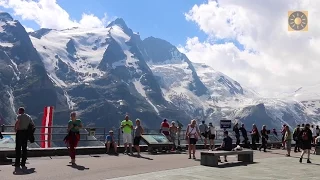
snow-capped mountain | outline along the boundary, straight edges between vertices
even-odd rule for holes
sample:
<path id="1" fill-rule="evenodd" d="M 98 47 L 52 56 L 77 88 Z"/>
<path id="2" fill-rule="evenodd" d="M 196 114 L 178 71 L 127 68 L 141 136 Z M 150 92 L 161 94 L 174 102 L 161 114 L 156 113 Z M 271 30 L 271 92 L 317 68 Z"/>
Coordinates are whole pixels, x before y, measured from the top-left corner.
<path id="1" fill-rule="evenodd" d="M 293 126 L 298 123 L 316 121 L 320 114 L 317 108 L 320 103 L 313 98 L 301 101 L 296 98 L 306 94 L 303 88 L 290 96 L 284 98 L 270 99 L 262 98 L 252 90 L 241 86 L 238 82 L 211 67 L 204 64 L 192 63 L 185 54 L 181 53 L 175 46 L 164 40 L 152 37 L 141 40 L 139 34 L 132 31 L 121 18 L 117 19 L 104 28 L 74 28 L 62 30 L 43 29 L 27 34 L 19 22 L 14 20 L 8 13 L 0 13 L 0 75 L 0 84 L 2 93 L 0 107 L 0 121 L 5 121 L 9 123 L 13 120 L 15 109 L 19 106 L 25 106 L 30 114 L 36 117 L 36 122 L 39 123 L 43 107 L 48 105 L 55 106 L 54 124 L 64 124 L 70 111 L 75 110 L 86 124 L 93 124 L 110 128 L 118 126 L 123 117 L 127 112 L 133 118 L 140 118 L 146 127 L 157 129 L 162 118 L 166 118 L 186 123 L 192 118 L 204 119 L 218 124 L 221 118 L 239 119 L 239 121 L 249 124 L 255 123 L 259 126 L 265 124 L 271 127 L 276 127 L 283 123 Z"/>
<path id="2" fill-rule="evenodd" d="M 27 108 L 29 113 L 34 116 L 39 116 L 43 111 L 44 106 L 49 105 L 54 105 L 58 111 L 66 108 L 64 105 L 64 98 L 61 94 L 61 89 L 55 87 L 48 77 L 42 61 L 38 53 L 34 48 L 29 36 L 22 25 L 11 17 L 10 14 L 4 12 L 0 12 L 0 87 L 1 91 L 0 102 L 0 114 L 1 119 L 0 122 L 4 123 L 8 123 L 15 121 L 15 117 L 18 107 L 23 105 Z"/>

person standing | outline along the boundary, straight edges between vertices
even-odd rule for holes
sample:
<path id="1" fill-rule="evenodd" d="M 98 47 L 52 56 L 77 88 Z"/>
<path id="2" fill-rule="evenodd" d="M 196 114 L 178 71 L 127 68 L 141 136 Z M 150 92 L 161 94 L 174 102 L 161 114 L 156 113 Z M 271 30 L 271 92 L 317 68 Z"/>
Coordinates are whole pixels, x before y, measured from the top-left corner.
<path id="1" fill-rule="evenodd" d="M 318 124 L 316 127 L 316 136 L 318 137 L 320 135 L 320 131 L 319 126 Z"/>
<path id="2" fill-rule="evenodd" d="M 140 143 L 142 135 L 144 132 L 144 130 L 142 126 L 141 127 L 141 123 L 140 119 L 136 119 L 136 126 L 134 130 L 135 130 L 134 133 L 135 137 L 134 138 L 134 146 L 137 151 L 138 155 L 138 157 L 142 157 L 140 155 Z"/>
<path id="3" fill-rule="evenodd" d="M 291 149 L 292 134 L 290 130 L 289 126 L 286 126 L 285 137 L 284 135 L 284 140 L 286 144 L 287 153 L 286 156 L 289 157 L 290 157 Z"/>
<path id="4" fill-rule="evenodd" d="M 285 148 L 285 143 L 284 138 L 286 129 L 285 131 L 286 127 L 286 126 L 284 123 L 281 130 L 282 140 L 282 147 L 283 151 Z"/>
<path id="5" fill-rule="evenodd" d="M 254 123 L 252 126 L 251 136 L 252 138 L 252 147 L 250 147 L 254 150 L 255 150 L 257 149 L 256 144 L 258 141 L 259 143 L 259 137 L 260 137 L 258 129 Z"/>
<path id="6" fill-rule="evenodd" d="M 264 151 L 265 152 L 266 152 L 267 144 L 268 137 L 267 130 L 265 125 L 263 125 L 262 128 L 261 132 L 261 136 L 262 142 L 260 148 L 259 146 L 259 150 L 260 152 L 263 147 Z"/>
<path id="7" fill-rule="evenodd" d="M 208 125 L 204 122 L 206 121 L 202 121 L 202 122 L 199 126 L 199 130 L 201 134 L 201 135 L 204 139 L 204 147 L 206 150 L 207 143 L 208 129 Z"/>
<path id="8" fill-rule="evenodd" d="M 196 143 L 199 137 L 202 139 L 200 132 L 196 123 L 196 121 L 194 118 L 188 126 L 187 125 L 186 135 L 186 139 L 188 139 L 188 145 L 189 159 L 191 159 L 191 152 L 192 150 L 193 159 L 196 159 L 195 155 L 196 147 Z"/>
<path id="9" fill-rule="evenodd" d="M 75 111 L 70 114 L 70 119 L 68 123 L 68 134 L 64 140 L 67 145 L 68 143 L 69 149 L 70 154 L 71 162 L 73 165 L 75 164 L 76 148 L 80 139 L 80 130 L 83 126 L 81 120 L 79 119 L 77 119 Z"/>
<path id="10" fill-rule="evenodd" d="M 177 126 L 176 126 L 174 121 L 172 121 L 171 124 L 170 129 L 169 127 L 171 142 L 173 142 L 173 146 L 172 150 L 175 150 L 176 148 L 176 139 L 178 130 Z"/>
<path id="11" fill-rule="evenodd" d="M 164 119 L 162 123 L 161 124 L 160 129 L 160 133 L 163 133 L 169 140 L 170 138 L 170 131 L 169 133 L 170 126 L 167 120 L 168 119 Z"/>
<path id="12" fill-rule="evenodd" d="M 208 133 L 209 137 L 209 149 L 213 150 L 215 147 L 215 143 L 214 141 L 216 136 L 216 132 L 215 128 L 212 123 L 209 123 L 209 135 Z"/>
<path id="13" fill-rule="evenodd" d="M 123 132 L 123 139 L 125 150 L 124 154 L 127 154 L 128 153 L 127 148 L 129 144 L 130 155 L 133 155 L 132 148 L 132 137 L 133 123 L 130 119 L 129 121 L 129 116 L 127 115 L 126 114 L 125 118 L 126 119 L 121 122 L 121 128 Z"/>
<path id="14" fill-rule="evenodd" d="M 294 152 L 302 152 L 300 151 L 301 141 L 300 132 L 301 130 L 300 125 L 296 125 L 298 126 L 294 129 L 293 136 L 293 138 L 295 142 L 295 145 Z"/>
<path id="15" fill-rule="evenodd" d="M 29 125 L 33 126 L 34 127 L 35 126 L 33 121 L 31 117 L 27 114 L 25 113 L 25 109 L 22 107 L 21 106 L 18 110 L 18 114 L 16 120 L 15 126 L 16 138 L 16 142 L 15 153 L 16 157 L 14 166 L 17 167 L 21 167 L 25 168 L 27 166 L 25 166 L 27 158 L 27 149 L 28 135 L 29 135 L 28 131 Z M 22 149 L 22 153 L 21 155 L 21 151 Z M 21 163 L 20 161 L 21 158 Z"/>
<path id="16" fill-rule="evenodd" d="M 310 124 L 306 124 L 304 129 L 302 130 L 301 130 L 300 134 L 302 142 L 301 140 L 301 147 L 303 151 L 302 150 L 301 156 L 299 162 L 302 163 L 302 160 L 305 153 L 307 153 L 307 163 L 311 163 L 310 158 L 310 152 L 312 144 L 312 131 L 310 129 Z"/>
<path id="17" fill-rule="evenodd" d="M 233 128 L 234 134 L 235 132 L 236 142 L 236 146 L 240 144 L 240 131 L 238 127 L 238 123 L 236 123 Z"/>

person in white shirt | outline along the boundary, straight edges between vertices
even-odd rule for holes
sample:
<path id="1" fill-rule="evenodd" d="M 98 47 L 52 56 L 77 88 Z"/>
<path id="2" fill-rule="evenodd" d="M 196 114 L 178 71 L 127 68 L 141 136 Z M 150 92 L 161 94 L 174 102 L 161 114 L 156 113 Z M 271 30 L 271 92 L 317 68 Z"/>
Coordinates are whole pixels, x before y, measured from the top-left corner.
<path id="1" fill-rule="evenodd" d="M 214 141 L 216 136 L 216 132 L 215 127 L 211 124 L 213 123 L 209 123 L 209 132 L 208 130 L 209 136 L 209 145 L 210 143 L 209 148 L 209 150 L 213 150 L 215 148 L 215 144 Z"/>

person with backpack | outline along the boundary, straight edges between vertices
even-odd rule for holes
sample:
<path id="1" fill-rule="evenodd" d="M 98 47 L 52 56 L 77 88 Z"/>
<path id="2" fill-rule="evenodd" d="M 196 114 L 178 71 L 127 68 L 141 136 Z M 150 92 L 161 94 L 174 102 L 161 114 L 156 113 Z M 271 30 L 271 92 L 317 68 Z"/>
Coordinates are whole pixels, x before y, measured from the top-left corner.
<path id="1" fill-rule="evenodd" d="M 300 132 L 301 140 L 301 147 L 303 151 L 302 150 L 301 156 L 299 162 L 302 163 L 302 160 L 305 153 L 307 153 L 307 163 L 311 163 L 310 158 L 310 149 L 311 151 L 313 137 L 312 136 L 312 131 L 310 129 L 310 124 L 306 124 L 304 129 Z"/>
<path id="2" fill-rule="evenodd" d="M 302 152 L 300 151 L 301 141 L 301 137 L 299 136 L 301 131 L 300 125 L 296 125 L 298 126 L 294 129 L 293 136 L 293 140 L 295 141 L 295 145 L 294 152 Z"/>

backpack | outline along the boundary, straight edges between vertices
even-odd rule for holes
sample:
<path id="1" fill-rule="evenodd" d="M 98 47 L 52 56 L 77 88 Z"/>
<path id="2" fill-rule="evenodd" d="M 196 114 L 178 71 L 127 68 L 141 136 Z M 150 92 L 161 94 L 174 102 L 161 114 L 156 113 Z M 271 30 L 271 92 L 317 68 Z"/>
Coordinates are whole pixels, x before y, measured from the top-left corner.
<path id="1" fill-rule="evenodd" d="M 302 140 L 307 141 L 308 139 L 308 135 L 306 131 L 305 130 L 302 134 Z"/>

